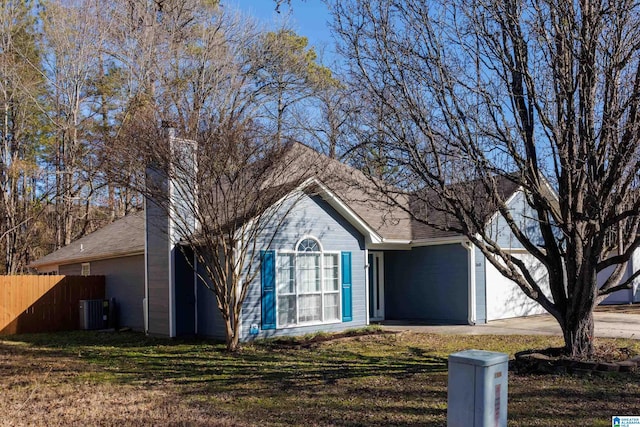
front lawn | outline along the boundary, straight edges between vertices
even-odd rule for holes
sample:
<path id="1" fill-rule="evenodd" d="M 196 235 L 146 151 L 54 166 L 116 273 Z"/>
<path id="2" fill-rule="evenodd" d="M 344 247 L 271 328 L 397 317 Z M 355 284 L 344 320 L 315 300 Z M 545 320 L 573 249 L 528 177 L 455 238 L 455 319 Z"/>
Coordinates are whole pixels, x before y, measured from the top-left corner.
<path id="1" fill-rule="evenodd" d="M 302 345 L 264 344 L 246 346 L 237 354 L 226 353 L 222 344 L 152 339 L 135 333 L 71 332 L 3 337 L 0 341 L 0 425 L 220 425 L 224 426 L 251 425 L 261 426 L 280 425 L 446 426 L 447 374 L 447 355 L 453 352 L 473 348 L 514 353 L 521 350 L 561 345 L 560 338 L 539 336 L 455 336 L 409 333 L 358 336 Z M 584 377 L 519 375 L 509 372 L 509 426 L 585 425 L 610 426 L 612 415 L 640 415 L 640 374 Z M 615 340 L 615 345 L 640 353 L 640 341 Z"/>

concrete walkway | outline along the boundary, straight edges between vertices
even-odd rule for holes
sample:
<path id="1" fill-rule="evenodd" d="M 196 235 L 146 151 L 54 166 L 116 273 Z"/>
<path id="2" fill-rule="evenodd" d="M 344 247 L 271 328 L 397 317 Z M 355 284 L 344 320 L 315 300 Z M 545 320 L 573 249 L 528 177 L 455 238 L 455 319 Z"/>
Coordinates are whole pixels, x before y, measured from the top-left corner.
<path id="1" fill-rule="evenodd" d="M 492 321 L 488 323 L 473 326 L 465 325 L 430 325 L 397 321 L 386 321 L 382 323 L 382 327 L 387 330 L 398 331 L 407 330 L 419 332 L 450 334 L 483 335 L 556 335 L 561 336 L 561 330 L 556 320 L 551 315 L 539 315 L 523 318 L 518 318 Z M 596 337 L 640 339 L 640 310 L 629 310 L 625 312 L 620 312 L 616 310 L 605 309 L 594 312 L 595 324 L 595 333 Z"/>

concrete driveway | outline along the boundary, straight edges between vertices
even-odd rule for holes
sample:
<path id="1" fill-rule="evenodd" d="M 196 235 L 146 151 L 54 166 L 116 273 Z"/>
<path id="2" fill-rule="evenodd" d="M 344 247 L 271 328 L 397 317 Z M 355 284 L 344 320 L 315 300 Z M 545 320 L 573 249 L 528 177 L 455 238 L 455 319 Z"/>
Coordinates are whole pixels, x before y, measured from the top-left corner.
<path id="1" fill-rule="evenodd" d="M 493 321 L 483 324 L 473 326 L 465 325 L 430 325 L 396 321 L 385 321 L 382 325 L 384 329 L 396 331 L 409 330 L 419 332 L 424 332 L 448 334 L 485 335 L 556 335 L 561 336 L 561 330 L 555 319 L 549 315 L 539 315 L 523 318 L 517 318 Z M 594 314 L 595 322 L 595 333 L 596 337 L 640 339 L 640 304 L 631 306 L 615 306 L 599 307 Z"/>

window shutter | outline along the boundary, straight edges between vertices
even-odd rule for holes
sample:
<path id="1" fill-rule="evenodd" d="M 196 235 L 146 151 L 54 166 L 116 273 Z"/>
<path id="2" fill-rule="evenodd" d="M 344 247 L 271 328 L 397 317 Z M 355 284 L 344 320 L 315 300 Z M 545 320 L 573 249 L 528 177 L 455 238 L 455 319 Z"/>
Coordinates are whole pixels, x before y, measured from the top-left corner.
<path id="1" fill-rule="evenodd" d="M 276 311 L 275 278 L 275 251 L 272 250 L 268 251 L 261 251 L 261 274 L 262 296 L 261 300 L 262 324 L 262 329 L 264 330 L 276 328 Z"/>
<path id="2" fill-rule="evenodd" d="M 352 275 L 351 256 L 351 252 L 341 252 L 342 268 L 342 322 L 352 321 Z"/>

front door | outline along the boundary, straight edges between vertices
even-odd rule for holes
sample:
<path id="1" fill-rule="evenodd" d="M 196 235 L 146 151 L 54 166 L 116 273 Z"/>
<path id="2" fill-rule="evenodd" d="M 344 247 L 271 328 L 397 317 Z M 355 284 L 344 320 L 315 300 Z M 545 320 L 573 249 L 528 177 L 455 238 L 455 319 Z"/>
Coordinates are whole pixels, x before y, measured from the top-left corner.
<path id="1" fill-rule="evenodd" d="M 368 257 L 369 289 L 369 318 L 373 321 L 379 321 L 384 320 L 384 277 L 383 254 L 382 252 L 370 252 Z"/>

